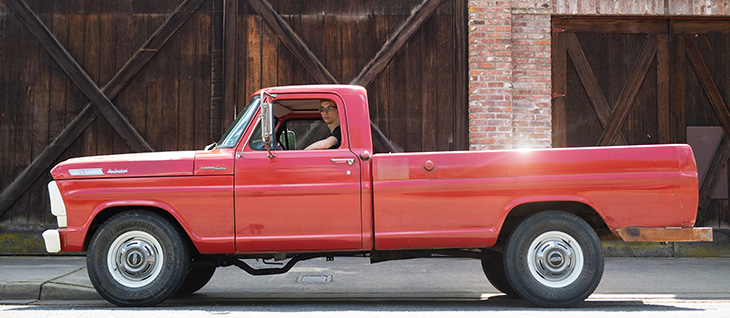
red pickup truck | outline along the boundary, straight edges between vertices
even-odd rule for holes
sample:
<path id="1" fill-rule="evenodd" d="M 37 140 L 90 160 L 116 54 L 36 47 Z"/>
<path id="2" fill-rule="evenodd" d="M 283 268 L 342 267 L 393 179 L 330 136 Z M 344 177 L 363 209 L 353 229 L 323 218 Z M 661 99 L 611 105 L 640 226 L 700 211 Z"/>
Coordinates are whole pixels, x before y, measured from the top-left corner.
<path id="1" fill-rule="evenodd" d="M 541 306 L 572 306 L 592 294 L 603 275 L 602 240 L 647 241 L 711 241 L 710 228 L 694 228 L 698 199 L 697 170 L 691 147 L 684 145 L 373 154 L 366 90 L 359 86 L 317 85 L 266 88 L 255 93 L 220 141 L 203 150 L 99 156 L 68 159 L 51 170 L 54 180 L 48 184 L 52 212 L 58 219 L 58 228 L 43 233 L 48 252 L 87 251 L 88 274 L 97 291 L 107 300 L 121 306 L 150 306 L 176 295 L 189 295 L 206 285 L 217 267 L 234 265 L 255 276 L 288 272 L 296 262 L 316 257 L 369 256 L 373 262 L 440 255 L 480 258 L 487 278 L 498 290 Z M 338 148 L 321 150 L 303 150 L 309 145 L 332 134 L 321 117 L 321 102 L 327 100 L 339 117 L 340 137 Z M 253 259 L 289 261 L 279 266 L 250 266 Z"/>

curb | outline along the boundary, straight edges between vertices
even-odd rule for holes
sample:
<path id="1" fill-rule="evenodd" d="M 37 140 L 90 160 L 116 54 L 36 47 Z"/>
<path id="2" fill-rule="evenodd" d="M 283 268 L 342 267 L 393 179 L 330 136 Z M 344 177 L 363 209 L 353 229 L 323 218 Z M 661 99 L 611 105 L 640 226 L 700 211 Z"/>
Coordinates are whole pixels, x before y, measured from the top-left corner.
<path id="1" fill-rule="evenodd" d="M 38 300 L 104 300 L 102 298 L 93 287 L 71 285 L 51 282 L 40 283 L 42 282 L 6 282 L 0 284 L 0 299 L 7 300 L 29 300 L 33 301 Z"/>
<path id="2" fill-rule="evenodd" d="M 80 286 L 49 282 L 42 285 L 40 288 L 39 300 L 103 300 L 103 299 L 94 288 L 84 286 Z"/>
<path id="3" fill-rule="evenodd" d="M 11 299 L 14 300 L 27 300 L 31 299 L 35 300 L 39 299 L 42 283 L 32 282 L 0 282 L 0 298 L 7 300 Z"/>

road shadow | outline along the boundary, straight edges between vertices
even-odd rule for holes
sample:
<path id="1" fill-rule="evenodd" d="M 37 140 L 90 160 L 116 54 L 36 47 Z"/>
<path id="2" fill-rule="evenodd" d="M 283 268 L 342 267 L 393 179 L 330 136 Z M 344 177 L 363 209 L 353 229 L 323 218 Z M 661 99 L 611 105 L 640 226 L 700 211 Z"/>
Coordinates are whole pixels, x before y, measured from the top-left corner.
<path id="1" fill-rule="evenodd" d="M 164 311 L 195 311 L 212 313 L 229 312 L 243 313 L 247 312 L 290 313 L 316 313 L 349 312 L 353 311 L 379 313 L 436 312 L 539 312 L 543 313 L 558 312 L 568 313 L 575 312 L 697 312 L 705 309 L 683 307 L 681 303 L 676 304 L 662 303 L 646 303 L 640 300 L 589 300 L 570 308 L 543 308 L 535 306 L 526 301 L 505 296 L 494 296 L 483 299 L 438 300 L 430 299 L 307 299 L 256 299 L 212 298 L 202 295 L 194 295 L 189 297 L 172 299 L 154 307 L 117 307 L 105 301 L 88 301 L 84 302 L 66 301 L 44 301 L 5 310 L 9 312 L 71 310 L 82 312 L 102 309 L 113 311 L 132 311 L 151 314 Z"/>

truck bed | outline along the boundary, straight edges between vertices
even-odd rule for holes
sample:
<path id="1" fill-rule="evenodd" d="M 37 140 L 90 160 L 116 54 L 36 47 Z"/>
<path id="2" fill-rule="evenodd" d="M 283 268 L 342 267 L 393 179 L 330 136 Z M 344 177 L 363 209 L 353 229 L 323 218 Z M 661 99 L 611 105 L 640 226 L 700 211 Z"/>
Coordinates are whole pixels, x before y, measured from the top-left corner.
<path id="1" fill-rule="evenodd" d="M 516 207 L 534 202 L 572 202 L 589 207 L 601 216 L 610 230 L 615 233 L 617 229 L 640 225 L 646 227 L 691 227 L 696 219 L 698 186 L 695 160 L 690 147 L 686 145 L 662 145 L 658 146 L 640 146 L 486 151 L 377 154 L 373 156 L 373 191 L 375 248 L 380 250 L 401 249 L 468 247 L 488 247 L 494 245 L 507 214 Z"/>

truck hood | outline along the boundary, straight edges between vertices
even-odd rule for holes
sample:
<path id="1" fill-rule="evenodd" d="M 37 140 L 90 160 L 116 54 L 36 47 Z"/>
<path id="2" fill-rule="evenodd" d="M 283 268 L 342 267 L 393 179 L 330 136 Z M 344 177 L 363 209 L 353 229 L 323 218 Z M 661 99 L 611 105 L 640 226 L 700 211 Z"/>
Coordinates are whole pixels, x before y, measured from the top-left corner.
<path id="1" fill-rule="evenodd" d="M 92 178 L 110 178 L 152 176 L 182 176 L 193 175 L 195 151 L 177 151 L 173 152 L 163 152 L 94 156 L 69 159 L 58 164 L 51 171 L 54 180 Z"/>

